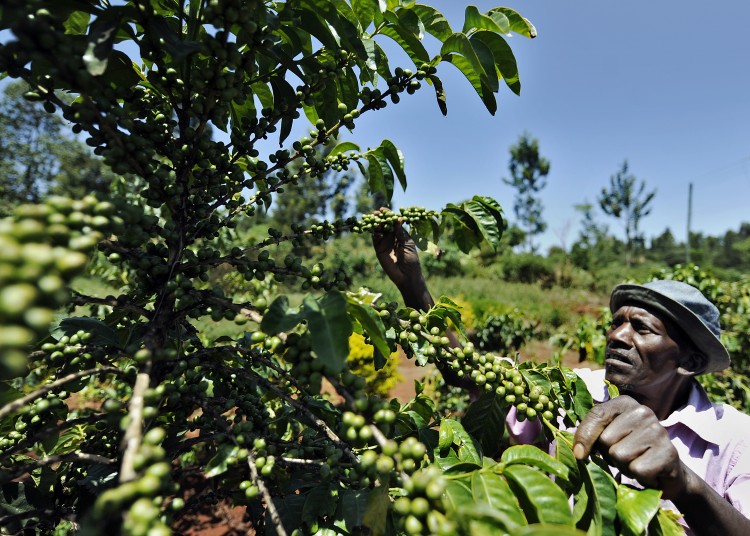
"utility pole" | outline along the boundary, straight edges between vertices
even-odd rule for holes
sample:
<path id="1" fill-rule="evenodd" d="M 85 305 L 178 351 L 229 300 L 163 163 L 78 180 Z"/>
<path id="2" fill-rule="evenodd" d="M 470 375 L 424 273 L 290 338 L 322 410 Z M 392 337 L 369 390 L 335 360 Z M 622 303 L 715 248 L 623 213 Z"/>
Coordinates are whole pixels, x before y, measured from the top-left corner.
<path id="1" fill-rule="evenodd" d="M 686 250 L 686 264 L 689 264 L 691 261 L 691 257 L 690 253 L 691 249 L 690 243 L 691 227 L 692 205 L 692 198 L 693 186 L 692 182 L 689 183 L 688 200 L 687 227 Z"/>

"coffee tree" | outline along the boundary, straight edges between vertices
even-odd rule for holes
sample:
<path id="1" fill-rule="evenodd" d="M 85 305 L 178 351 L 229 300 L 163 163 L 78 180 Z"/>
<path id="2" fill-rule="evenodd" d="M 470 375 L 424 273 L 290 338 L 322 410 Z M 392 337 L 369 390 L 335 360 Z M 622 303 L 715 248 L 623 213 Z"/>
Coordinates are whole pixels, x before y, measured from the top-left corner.
<path id="1" fill-rule="evenodd" d="M 590 407 L 591 400 L 577 376 L 561 368 L 517 363 L 449 342 L 447 328 L 463 330 L 457 306 L 445 298 L 429 311 L 406 310 L 367 291 L 350 289 L 350 277 L 342 267 L 313 263 L 290 252 L 305 241 L 389 229 L 400 217 L 418 241 L 436 241 L 444 228 L 463 252 L 485 241 L 496 247 L 504 225 L 501 208 L 493 200 L 478 196 L 436 212 L 413 208 L 303 226 L 293 222 L 289 234 L 270 227 L 264 239 L 239 244 L 234 228 L 266 211 L 286 187 L 356 165 L 367 179 L 370 192 L 390 200 L 396 183 L 407 186 L 402 155 L 390 140 L 364 151 L 351 141 L 336 142 L 342 129 L 353 130 L 360 119 L 430 85 L 444 114 L 448 105 L 437 67 L 450 62 L 463 73 L 492 114 L 501 81 L 517 94 L 520 88 L 515 58 L 503 37 L 512 32 L 533 38 L 535 28 L 513 9 L 498 7 L 484 13 L 469 5 L 459 32 L 434 8 L 407 0 L 121 0 L 7 0 L 0 10 L 0 71 L 31 86 L 25 97 L 62 116 L 119 177 L 110 198 L 49 198 L 43 205 L 24 205 L 0 224 L 0 486 L 0 525 L 3 532 L 166 535 L 186 517 L 221 502 L 245 508 L 245 520 L 259 534 L 606 534 L 675 533 L 673 517 L 659 509 L 659 492 L 632 489 L 615 482 L 600 459 L 576 463 L 559 422 L 575 423 Z M 460 421 L 447 417 L 423 393 L 404 405 L 367 394 L 363 379 L 349 370 L 346 359 L 350 334 L 359 333 L 372 348 L 377 369 L 400 346 L 408 357 L 440 366 L 485 392 Z M 555 440 L 554 456 L 532 446 L 507 446 L 503 419 L 512 405 L 518 417 L 538 424 L 540 441 Z M 93 253 L 97 274 L 119 289 L 117 295 L 97 296 L 68 290 Z M 205 326 L 229 319 L 248 327 L 240 338 L 209 338 Z M 385 38 L 404 51 L 409 65 L 393 67 L 381 44 Z M 218 270 L 235 274 L 236 296 L 213 285 Z"/>

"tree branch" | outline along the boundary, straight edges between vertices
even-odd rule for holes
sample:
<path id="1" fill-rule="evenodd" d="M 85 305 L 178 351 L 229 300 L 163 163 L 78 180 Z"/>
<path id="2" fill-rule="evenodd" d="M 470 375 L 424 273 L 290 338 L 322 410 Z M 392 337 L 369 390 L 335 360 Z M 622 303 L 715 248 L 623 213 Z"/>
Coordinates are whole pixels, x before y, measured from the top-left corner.
<path id="1" fill-rule="evenodd" d="M 7 404 L 0 409 L 0 420 L 9 414 L 19 409 L 28 403 L 58 388 L 67 383 L 86 376 L 106 373 L 123 374 L 123 371 L 115 367 L 105 367 L 103 368 L 89 369 L 70 374 L 51 383 L 25 396 Z"/>

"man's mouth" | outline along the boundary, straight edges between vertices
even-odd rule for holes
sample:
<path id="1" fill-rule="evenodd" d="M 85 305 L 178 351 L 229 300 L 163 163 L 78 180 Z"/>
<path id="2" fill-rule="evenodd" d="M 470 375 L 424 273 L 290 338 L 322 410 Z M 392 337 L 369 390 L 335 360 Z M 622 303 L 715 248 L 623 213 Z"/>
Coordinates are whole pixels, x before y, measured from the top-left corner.
<path id="1" fill-rule="evenodd" d="M 631 361 L 627 355 L 612 351 L 607 351 L 605 355 L 605 362 L 613 363 L 614 362 L 621 364 L 632 365 Z"/>

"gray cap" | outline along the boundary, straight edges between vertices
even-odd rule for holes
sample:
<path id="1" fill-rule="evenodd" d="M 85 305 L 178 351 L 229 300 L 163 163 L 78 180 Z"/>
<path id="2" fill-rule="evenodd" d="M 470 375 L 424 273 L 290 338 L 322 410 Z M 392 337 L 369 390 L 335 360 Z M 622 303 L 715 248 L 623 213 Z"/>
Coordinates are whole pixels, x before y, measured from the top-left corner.
<path id="1" fill-rule="evenodd" d="M 634 284 L 622 284 L 615 287 L 610 298 L 610 309 L 613 313 L 622 306 L 628 304 L 639 304 L 654 314 L 668 318 L 678 325 L 699 350 L 709 359 L 705 372 L 714 372 L 727 368 L 730 364 L 730 355 L 720 340 L 719 310 L 698 289 L 685 283 L 672 280 L 657 280 L 642 285 Z"/>

